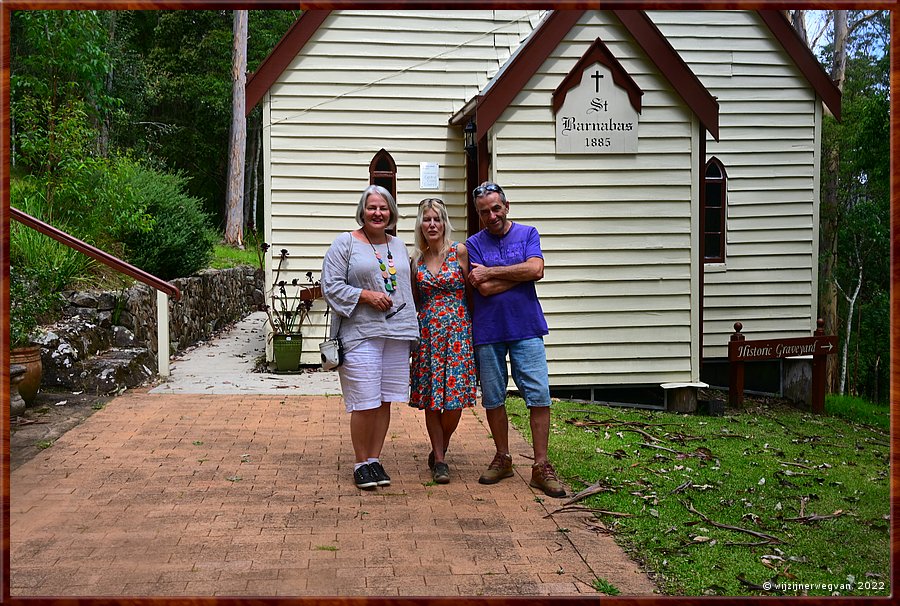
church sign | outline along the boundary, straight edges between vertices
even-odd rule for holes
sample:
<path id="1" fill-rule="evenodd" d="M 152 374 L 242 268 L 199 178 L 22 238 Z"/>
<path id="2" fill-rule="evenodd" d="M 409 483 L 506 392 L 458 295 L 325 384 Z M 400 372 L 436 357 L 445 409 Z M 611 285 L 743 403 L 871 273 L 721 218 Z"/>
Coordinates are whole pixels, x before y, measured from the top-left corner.
<path id="1" fill-rule="evenodd" d="M 556 141 L 556 154 L 567 154 L 637 153 L 638 131 L 642 92 L 602 42 L 598 38 L 553 94 L 553 107 L 555 115 Z"/>

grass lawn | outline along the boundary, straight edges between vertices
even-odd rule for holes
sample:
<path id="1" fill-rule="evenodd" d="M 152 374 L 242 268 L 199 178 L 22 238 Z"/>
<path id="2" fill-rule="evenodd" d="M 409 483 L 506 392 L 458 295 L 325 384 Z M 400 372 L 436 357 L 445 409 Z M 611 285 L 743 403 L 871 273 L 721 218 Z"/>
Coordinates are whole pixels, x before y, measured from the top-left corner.
<path id="1" fill-rule="evenodd" d="M 890 474 L 889 433 L 871 425 L 857 425 L 842 418 L 815 415 L 787 407 L 765 406 L 726 411 L 725 417 L 688 415 L 562 401 L 553 403 L 549 455 L 561 477 L 577 492 L 591 486 L 591 494 L 573 505 L 594 509 L 595 525 L 612 533 L 633 558 L 645 565 L 664 594 L 696 596 L 890 596 L 889 490 Z M 530 440 L 527 412 L 521 399 L 510 398 L 506 403 L 512 423 Z M 554 514 L 565 521 L 565 513 Z"/>
<path id="2" fill-rule="evenodd" d="M 215 245 L 213 254 L 209 264 L 212 269 L 226 269 L 242 265 L 249 265 L 255 267 L 259 265 L 257 254 L 252 241 L 248 238 L 245 249 L 241 250 L 234 246 L 221 243 Z"/>
<path id="3" fill-rule="evenodd" d="M 828 415 L 841 417 L 861 424 L 874 426 L 888 432 L 890 422 L 889 409 L 887 405 L 873 403 L 861 398 L 850 396 L 842 396 L 834 394 L 827 394 L 825 404 L 825 411 Z"/>

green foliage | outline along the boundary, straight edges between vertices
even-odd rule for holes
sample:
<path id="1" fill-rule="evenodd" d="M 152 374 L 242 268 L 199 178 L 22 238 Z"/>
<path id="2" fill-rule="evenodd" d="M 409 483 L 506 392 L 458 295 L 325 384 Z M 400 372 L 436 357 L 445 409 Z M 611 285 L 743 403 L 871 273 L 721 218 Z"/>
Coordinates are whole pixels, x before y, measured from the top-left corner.
<path id="1" fill-rule="evenodd" d="M 12 13 L 11 62 L 12 71 L 10 79 L 12 105 L 26 98 L 43 100 L 42 109 L 48 119 L 47 128 L 52 132 L 58 109 L 77 104 L 96 121 L 100 119 L 120 102 L 108 94 L 104 83 L 113 66 L 106 48 L 108 33 L 103 25 L 100 11 L 49 10 L 45 11 L 16 11 Z M 18 130 L 25 135 L 30 134 L 22 128 Z"/>
<path id="2" fill-rule="evenodd" d="M 608 581 L 597 576 L 592 582 L 592 586 L 597 592 L 612 596 L 619 595 L 621 591 Z"/>
<path id="3" fill-rule="evenodd" d="M 888 371 L 890 356 L 888 337 L 890 327 L 887 301 L 890 285 L 890 136 L 889 56 L 887 52 L 889 36 L 888 12 L 879 11 L 852 31 L 848 42 L 846 76 L 842 95 L 840 124 L 830 117 L 824 121 L 823 152 L 825 156 L 836 153 L 840 159 L 837 181 L 838 207 L 823 210 L 822 219 L 836 225 L 836 264 L 833 274 L 821 276 L 820 283 L 835 282 L 841 294 L 838 298 L 838 328 L 842 346 L 849 340 L 847 374 L 847 392 L 885 403 L 888 397 Z M 860 288 L 852 314 L 849 301 L 859 284 Z M 862 12 L 850 11 L 850 23 L 857 21 Z M 824 243 L 822 255 L 832 254 L 828 243 Z M 829 175 L 823 172 L 823 184 L 829 183 Z M 823 163 L 823 171 L 829 170 L 827 163 Z"/>
<path id="4" fill-rule="evenodd" d="M 32 10 L 11 13 L 11 153 L 13 169 L 42 177 L 49 217 L 62 220 L 81 237 L 91 235 L 97 245 L 113 244 L 102 232 L 119 205 L 96 197 L 109 176 L 119 174 L 117 168 L 97 162 L 116 154 L 123 156 L 132 151 L 142 164 L 191 177 L 185 184 L 189 196 L 199 198 L 209 214 L 221 216 L 224 197 L 227 145 L 230 124 L 232 11 L 138 11 Z M 248 47 L 249 69 L 255 69 L 301 12 L 298 10 L 250 11 Z M 147 221 L 141 214 L 117 218 L 110 231 L 116 231 L 118 224 Z"/>
<path id="5" fill-rule="evenodd" d="M 805 593 L 788 587 L 760 590 L 765 582 L 810 584 L 809 595 L 831 595 L 831 590 L 814 584 L 848 585 L 850 589 L 836 589 L 841 596 L 887 596 L 891 595 L 890 539 L 890 449 L 888 432 L 833 417 L 814 415 L 788 408 L 751 408 L 719 418 L 561 402 L 555 402 L 551 411 L 550 458 L 560 475 L 576 492 L 595 484 L 599 491 L 578 503 L 609 513 L 595 513 L 623 546 L 656 575 L 656 581 L 665 595 L 794 596 Z M 530 432 L 528 414 L 520 398 L 506 401 L 511 421 L 527 436 Z"/>
<path id="6" fill-rule="evenodd" d="M 121 235 L 130 262 L 150 273 L 166 280 L 189 275 L 207 266 L 217 237 L 198 199 L 184 193 L 186 179 L 181 175 L 164 174 L 144 168 L 136 167 L 131 177 L 131 185 L 134 196 L 154 219 L 148 229 L 124 229 Z"/>
<path id="7" fill-rule="evenodd" d="M 96 265 L 93 259 L 14 220 L 10 220 L 10 262 L 37 279 L 47 292 L 58 292 L 75 285 Z M 43 191 L 35 179 L 27 178 L 21 179 L 12 179 L 10 183 L 10 201 L 11 205 L 42 221 L 50 223 Z M 65 231 L 69 231 L 66 226 L 57 222 L 55 226 Z"/>
<path id="8" fill-rule="evenodd" d="M 11 264 L 10 269 L 9 291 L 10 301 L 10 347 L 15 348 L 29 345 L 36 335 L 36 329 L 44 321 L 48 320 L 48 316 L 56 311 L 61 301 L 58 292 L 48 288 L 46 273 L 42 274 L 28 271 L 18 266 Z"/>
<path id="9" fill-rule="evenodd" d="M 230 10 L 129 11 L 118 14 L 120 70 L 129 76 L 117 78 L 113 84 L 115 93 L 128 101 L 128 114 L 113 122 L 113 131 L 119 138 L 119 144 L 156 155 L 170 172 L 181 172 L 191 176 L 186 193 L 200 199 L 217 224 L 222 222 L 227 172 L 228 141 L 231 117 L 231 69 L 233 14 Z M 250 11 L 248 22 L 248 69 L 253 70 L 272 49 L 301 11 Z"/>

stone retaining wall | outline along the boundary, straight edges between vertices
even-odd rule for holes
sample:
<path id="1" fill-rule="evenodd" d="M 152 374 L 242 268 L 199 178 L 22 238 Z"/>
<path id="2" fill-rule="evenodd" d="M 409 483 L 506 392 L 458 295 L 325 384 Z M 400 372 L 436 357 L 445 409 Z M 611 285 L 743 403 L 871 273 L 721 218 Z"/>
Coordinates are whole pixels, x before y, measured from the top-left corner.
<path id="1" fill-rule="evenodd" d="M 123 291 L 84 291 L 63 293 L 69 303 L 62 320 L 51 326 L 43 327 L 43 334 L 38 338 L 44 370 L 42 384 L 61 388 L 84 389 L 99 393 L 112 393 L 122 388 L 139 385 L 155 373 L 157 340 L 156 290 L 139 283 Z M 170 355 L 209 338 L 256 309 L 262 303 L 263 273 L 255 268 L 244 266 L 225 270 L 205 270 L 194 276 L 172 280 L 182 293 L 180 301 L 169 300 Z"/>
<path id="2" fill-rule="evenodd" d="M 183 294 L 179 301 L 169 300 L 169 320 L 170 354 L 175 353 L 201 341 L 206 340 L 237 320 L 256 310 L 263 301 L 263 275 L 261 271 L 248 265 L 225 270 L 204 270 L 193 276 L 171 280 Z M 117 293 L 120 313 L 113 312 L 113 322 L 131 330 L 137 340 L 143 344 L 155 354 L 157 349 L 156 329 L 157 315 L 155 290 L 143 284 L 138 284 L 122 293 Z"/>

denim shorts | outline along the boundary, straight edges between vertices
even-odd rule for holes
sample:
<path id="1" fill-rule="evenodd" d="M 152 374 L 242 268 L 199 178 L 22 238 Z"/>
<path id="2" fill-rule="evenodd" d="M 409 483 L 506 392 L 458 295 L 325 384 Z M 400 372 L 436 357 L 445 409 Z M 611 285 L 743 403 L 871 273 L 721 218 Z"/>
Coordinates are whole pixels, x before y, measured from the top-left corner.
<path id="1" fill-rule="evenodd" d="M 508 353 L 514 383 L 523 397 L 528 407 L 549 407 L 550 402 L 548 370 L 543 340 L 540 336 L 518 341 L 480 345 L 475 347 L 476 360 L 478 364 L 483 395 L 482 404 L 485 409 L 497 408 L 505 404 L 508 380 L 506 357 Z"/>

